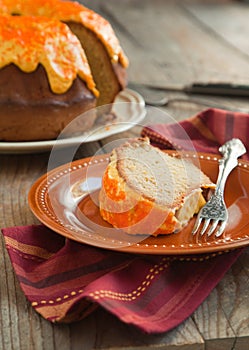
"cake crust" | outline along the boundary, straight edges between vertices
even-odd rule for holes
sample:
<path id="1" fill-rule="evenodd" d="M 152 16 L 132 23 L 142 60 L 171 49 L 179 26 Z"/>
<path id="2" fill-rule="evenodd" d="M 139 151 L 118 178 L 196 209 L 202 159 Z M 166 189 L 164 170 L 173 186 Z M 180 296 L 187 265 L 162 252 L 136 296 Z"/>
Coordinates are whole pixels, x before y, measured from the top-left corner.
<path id="1" fill-rule="evenodd" d="M 85 52 L 88 59 L 89 64 L 91 68 L 94 80 L 97 88 L 100 93 L 97 100 L 97 106 L 107 105 L 112 103 L 119 92 L 124 89 L 127 84 L 127 72 L 125 67 L 118 61 L 110 60 L 108 52 L 100 39 L 96 35 L 96 34 L 87 28 L 83 27 L 80 23 L 70 22 L 66 22 L 71 30 L 79 39 Z"/>
<path id="2" fill-rule="evenodd" d="M 51 91 L 45 70 L 41 65 L 33 72 L 27 74 L 14 65 L 10 64 L 1 70 L 0 79 L 0 86 L 4 86 L 4 89 L 0 89 L 0 140 L 5 141 L 31 141 L 56 139 L 62 130 L 78 115 L 86 114 L 78 118 L 80 123 L 75 123 L 78 132 L 83 132 L 91 128 L 94 123 L 96 118 L 96 114 L 93 109 L 96 105 L 96 98 L 89 90 L 80 78 L 76 78 L 71 87 L 65 94 L 55 94 Z"/>
<path id="3" fill-rule="evenodd" d="M 110 162 L 105 171 L 103 177 L 102 185 L 99 196 L 100 213 L 103 219 L 115 227 L 120 228 L 130 234 L 147 234 L 156 236 L 159 234 L 169 234 L 178 231 L 183 228 L 194 214 L 206 203 L 202 191 L 203 188 L 207 189 L 215 187 L 209 178 L 198 168 L 190 162 L 180 158 L 173 157 L 149 144 L 149 140 L 140 138 L 129 141 L 113 150 L 110 157 Z"/>

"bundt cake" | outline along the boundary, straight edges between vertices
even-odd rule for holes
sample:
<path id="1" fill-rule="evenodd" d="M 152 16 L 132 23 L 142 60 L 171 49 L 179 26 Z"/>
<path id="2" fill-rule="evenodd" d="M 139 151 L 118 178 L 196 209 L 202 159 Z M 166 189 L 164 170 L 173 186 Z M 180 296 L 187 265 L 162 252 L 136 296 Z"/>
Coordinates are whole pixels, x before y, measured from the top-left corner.
<path id="1" fill-rule="evenodd" d="M 192 162 L 176 157 L 170 155 L 152 146 L 147 138 L 139 138 L 133 139 L 114 149 L 110 156 L 110 161 L 104 173 L 99 198 L 100 213 L 103 219 L 116 228 L 121 229 L 130 234 L 148 234 L 156 236 L 160 234 L 169 234 L 181 230 L 206 202 L 205 198 L 209 189 L 216 187 L 209 178 L 197 167 Z"/>
<path id="2" fill-rule="evenodd" d="M 11 141 L 22 141 L 55 139 L 69 122 L 77 116 L 95 107 L 112 103 L 117 95 L 126 86 L 126 69 L 128 61 L 110 24 L 99 15 L 76 2 L 53 0 L 24 0 L 20 1 L 6 0 L 0 0 L 0 86 L 5 87 L 0 89 L 0 140 Z M 96 111 L 91 111 L 76 129 L 81 132 L 91 128 L 96 118 Z"/>

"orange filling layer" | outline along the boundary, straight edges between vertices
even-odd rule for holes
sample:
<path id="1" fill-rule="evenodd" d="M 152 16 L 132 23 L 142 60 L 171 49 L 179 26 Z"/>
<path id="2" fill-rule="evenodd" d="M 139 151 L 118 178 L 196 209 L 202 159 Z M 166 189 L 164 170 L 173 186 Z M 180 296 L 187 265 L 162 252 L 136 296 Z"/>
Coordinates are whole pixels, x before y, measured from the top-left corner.
<path id="1" fill-rule="evenodd" d="M 72 84 L 74 79 L 79 75 L 89 88 L 97 97 L 98 95 L 85 54 L 77 38 L 69 29 L 66 25 L 54 19 L 50 19 L 43 17 L 34 17 L 1 15 L 0 18 L 0 68 L 12 63 L 16 65 L 25 72 L 32 72 L 37 68 L 38 64 L 42 64 L 46 70 L 52 91 L 56 93 L 63 93 L 67 91 Z"/>
<path id="2" fill-rule="evenodd" d="M 13 14 L 37 16 L 44 16 L 56 19 L 65 22 L 74 21 L 82 24 L 96 34 L 96 35 L 105 46 L 112 60 L 116 62 L 120 62 L 126 68 L 128 64 L 128 60 L 124 53 L 114 32 L 109 22 L 93 11 L 85 7 L 77 2 L 57 0 L 22 0 L 18 1 L 14 0 L 0 0 L 0 12 L 4 13 Z"/>
<path id="3" fill-rule="evenodd" d="M 102 189 L 101 189 L 99 198 L 100 204 L 100 213 L 103 219 L 110 223 L 114 227 L 123 229 L 125 231 L 132 234 L 149 234 L 156 236 L 159 234 L 169 234 L 179 229 L 179 223 L 172 212 L 168 210 L 164 210 L 153 202 L 140 195 L 135 195 L 133 191 L 128 189 L 124 190 L 122 184 L 120 187 L 120 182 L 110 174 L 108 166 L 103 177 Z"/>

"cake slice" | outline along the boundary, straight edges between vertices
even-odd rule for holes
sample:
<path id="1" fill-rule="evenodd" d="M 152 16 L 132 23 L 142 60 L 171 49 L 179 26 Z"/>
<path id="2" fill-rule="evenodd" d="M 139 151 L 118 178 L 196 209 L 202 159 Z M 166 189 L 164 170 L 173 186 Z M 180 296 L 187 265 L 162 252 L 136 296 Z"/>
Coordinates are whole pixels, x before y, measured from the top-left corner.
<path id="1" fill-rule="evenodd" d="M 104 173 L 99 198 L 100 213 L 103 219 L 115 227 L 121 229 L 130 234 L 147 234 L 156 236 L 160 234 L 169 234 L 181 230 L 206 202 L 205 198 L 209 189 L 213 189 L 215 186 L 209 178 L 196 166 L 191 162 L 184 159 L 172 156 L 149 144 L 149 138 L 137 138 L 127 142 L 113 150 L 110 156 L 110 161 Z"/>

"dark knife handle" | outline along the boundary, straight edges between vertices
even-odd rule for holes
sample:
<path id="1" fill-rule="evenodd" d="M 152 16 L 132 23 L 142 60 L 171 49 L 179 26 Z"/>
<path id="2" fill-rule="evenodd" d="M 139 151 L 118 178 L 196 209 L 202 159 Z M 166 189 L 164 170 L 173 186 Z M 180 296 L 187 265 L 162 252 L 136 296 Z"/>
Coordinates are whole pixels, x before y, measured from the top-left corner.
<path id="1" fill-rule="evenodd" d="M 225 83 L 194 83 L 184 88 L 184 91 L 191 94 L 205 94 L 225 96 L 247 97 L 249 97 L 249 85 L 241 85 Z"/>

